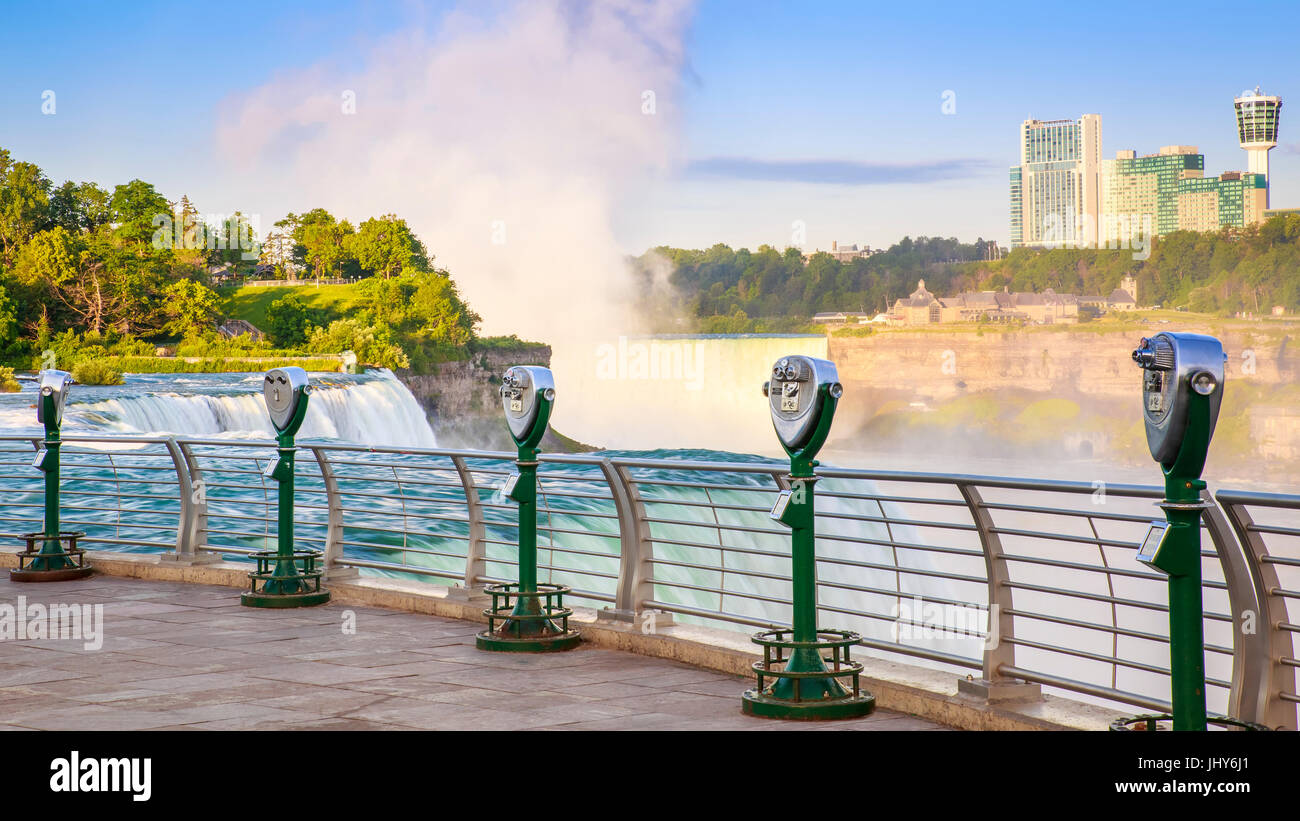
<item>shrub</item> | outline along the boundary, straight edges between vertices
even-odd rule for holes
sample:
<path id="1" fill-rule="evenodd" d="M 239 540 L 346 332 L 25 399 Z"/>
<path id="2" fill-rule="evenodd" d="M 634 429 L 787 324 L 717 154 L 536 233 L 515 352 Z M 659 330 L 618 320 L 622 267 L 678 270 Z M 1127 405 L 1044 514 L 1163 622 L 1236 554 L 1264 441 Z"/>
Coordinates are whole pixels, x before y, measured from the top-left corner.
<path id="1" fill-rule="evenodd" d="M 122 373 L 114 369 L 110 363 L 101 359 L 93 359 L 80 362 L 73 366 L 72 373 L 73 377 L 77 383 L 85 385 L 119 385 L 123 383 Z"/>
<path id="2" fill-rule="evenodd" d="M 870 325 L 859 324 L 857 325 L 852 325 L 832 331 L 832 335 L 836 337 L 867 337 L 872 335 L 875 331 L 874 327 Z"/>
<path id="3" fill-rule="evenodd" d="M 273 301 L 266 311 L 266 332 L 271 342 L 279 347 L 287 348 L 300 346 L 307 341 L 312 323 L 311 314 L 301 300 L 294 296 L 287 296 Z"/>
<path id="4" fill-rule="evenodd" d="M 19 392 L 20 386 L 14 376 L 14 372 L 13 368 L 9 367 L 0 366 L 0 392 Z"/>

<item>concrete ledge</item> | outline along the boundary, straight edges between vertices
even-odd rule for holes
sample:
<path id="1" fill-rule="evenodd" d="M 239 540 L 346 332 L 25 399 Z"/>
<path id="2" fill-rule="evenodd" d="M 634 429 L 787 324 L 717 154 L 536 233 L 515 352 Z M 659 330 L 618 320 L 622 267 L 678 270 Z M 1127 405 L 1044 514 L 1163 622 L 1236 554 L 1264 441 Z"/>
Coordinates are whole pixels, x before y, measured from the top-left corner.
<path id="1" fill-rule="evenodd" d="M 951 673 L 858 655 L 865 667 L 861 685 L 876 696 L 879 708 L 915 715 L 966 730 L 1104 730 L 1123 713 L 1047 694 L 1039 701 L 991 703 L 959 693 L 958 677 Z M 745 677 L 752 676 L 751 664 L 762 656 L 746 636 L 730 631 L 677 623 L 644 633 L 639 622 L 598 621 L 596 609 L 576 607 L 571 622 L 591 646 L 625 651 Z M 452 595 L 449 587 L 387 578 L 364 577 L 327 584 L 333 604 L 373 606 L 484 623 L 483 603 Z M 162 580 L 240 588 L 248 587 L 248 565 L 225 562 L 185 565 L 160 560 L 157 554 L 89 552 L 87 557 L 98 573 L 147 580 Z M 17 548 L 0 548 L 0 568 L 17 567 Z"/>

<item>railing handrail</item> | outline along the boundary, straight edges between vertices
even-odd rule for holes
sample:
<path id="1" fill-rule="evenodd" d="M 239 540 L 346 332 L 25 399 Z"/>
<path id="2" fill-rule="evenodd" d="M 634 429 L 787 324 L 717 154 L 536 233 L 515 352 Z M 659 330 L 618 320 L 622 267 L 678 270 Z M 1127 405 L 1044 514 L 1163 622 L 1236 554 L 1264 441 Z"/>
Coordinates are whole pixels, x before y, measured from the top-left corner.
<path id="1" fill-rule="evenodd" d="M 1064 480 L 1006 477 L 978 474 L 948 474 L 931 472 L 887 471 L 857 468 L 846 468 L 823 464 L 818 467 L 818 475 L 824 478 L 847 478 L 880 481 L 944 484 L 967 484 L 980 487 L 1086 493 L 1095 493 L 1098 489 L 1093 483 Z M 603 459 L 621 467 L 669 470 L 766 474 L 783 469 L 783 462 L 775 459 L 764 462 L 730 462 L 554 453 L 541 453 L 538 460 L 552 463 L 598 465 Z M 367 445 L 306 438 L 297 441 L 299 447 L 363 453 L 380 453 L 513 461 L 517 455 L 507 451 Z M 128 442 L 146 444 L 163 444 L 169 439 L 188 445 L 225 447 L 274 448 L 278 445 L 274 439 L 231 439 L 176 436 L 150 436 L 69 434 L 63 437 L 63 443 L 88 442 Z M 1119 483 L 1106 483 L 1105 492 L 1128 496 L 1159 498 L 1165 493 L 1160 486 Z M 1300 496 L 1244 492 L 1248 496 L 1291 501 L 1300 509 Z M 27 441 L 39 439 L 39 435 L 7 435 L 0 435 L 0 441 Z M 1244 494 L 1239 491 L 1219 490 L 1215 495 Z"/>
<path id="2" fill-rule="evenodd" d="M 822 611 L 880 619 L 865 603 L 833 604 L 841 594 L 908 596 L 901 579 L 939 578 L 951 584 L 985 583 L 989 605 L 997 605 L 999 648 L 984 648 L 982 662 L 925 647 L 865 637 L 864 645 L 913 657 L 982 668 L 986 679 L 1011 676 L 1143 707 L 1161 707 L 1164 700 L 1119 688 L 1119 669 L 1163 669 L 1121 658 L 1117 636 L 1135 631 L 1120 624 L 1117 607 L 1134 606 L 1160 612 L 1158 603 L 1115 590 L 1111 579 L 1147 577 L 1109 564 L 1105 550 L 1137 545 L 1099 530 L 1099 524 L 1132 526 L 1144 517 L 1137 513 L 1079 509 L 1070 501 L 1041 505 L 985 498 L 985 489 L 1096 495 L 1096 482 L 820 466 L 817 471 L 823 479 L 950 487 L 954 496 L 830 488 L 818 497 L 829 504 L 871 503 L 866 516 L 838 510 L 819 511 L 819 520 L 866 527 L 883 526 L 886 536 L 875 538 L 861 530 L 818 534 L 829 544 L 891 547 L 892 565 L 859 554 L 819 556 L 820 562 L 866 573 L 893 569 L 895 591 L 855 580 L 821 582 Z M 761 506 L 716 500 L 714 491 L 773 493 L 786 485 L 787 464 L 778 460 L 713 462 L 599 453 L 580 454 L 542 453 L 543 464 L 595 467 L 599 472 L 541 474 L 548 487 L 545 504 L 551 571 L 586 574 L 597 582 L 586 597 L 609 602 L 622 619 L 657 610 L 744 625 L 779 625 L 780 619 L 745 611 L 783 600 L 759 593 L 751 585 L 784 578 L 779 574 L 726 565 L 726 554 L 766 561 L 780 552 L 733 540 L 764 538 L 781 530 L 743 523 L 738 517 L 762 514 Z M 300 505 L 309 514 L 327 513 L 323 536 L 303 536 L 325 546 L 328 567 L 385 568 L 474 585 L 493 580 L 488 564 L 509 565 L 511 559 L 489 555 L 488 547 L 510 544 L 496 529 L 512 527 L 484 492 L 495 492 L 493 475 L 509 469 L 517 455 L 506 451 L 366 445 L 305 438 L 297 444 L 314 455 L 322 487 L 300 486 L 299 493 L 324 494 L 323 503 Z M 1207 620 L 1232 625 L 1232 645 L 1207 643 L 1207 651 L 1232 652 L 1228 707 L 1241 719 L 1294 727 L 1294 679 L 1287 679 L 1295 654 L 1285 600 L 1296 595 L 1279 585 L 1265 534 L 1289 532 L 1255 524 L 1248 507 L 1300 510 L 1300 495 L 1218 489 L 1203 519 L 1212 549 L 1202 555 L 1219 558 L 1224 582 L 1207 581 L 1207 589 L 1227 590 L 1230 613 L 1207 612 Z M 253 487 L 246 477 L 256 471 L 206 461 L 216 459 L 263 460 L 247 451 L 276 449 L 275 440 L 73 433 L 63 437 L 64 444 L 153 445 L 162 448 L 173 472 L 180 506 L 176 516 L 175 556 L 192 559 L 201 552 L 247 554 L 246 543 L 220 544 L 271 527 L 271 502 L 259 499 L 249 512 L 227 498 L 218 501 L 237 512 L 212 513 L 206 488 Z M 1014 634 L 1017 618 L 1052 622 L 1050 608 L 1039 614 L 1015 603 L 1019 590 L 1028 595 L 1062 595 L 1108 608 L 1109 616 L 1070 620 L 1071 625 L 1112 635 L 1110 657 Z M 1018 647 L 1045 648 L 1068 656 L 1110 659 L 1111 687 L 1031 668 L 1015 656 Z M 1009 568 L 1015 562 L 1104 575 L 1109 594 L 1015 579 Z M 557 544 L 555 535 L 588 533 L 617 542 L 617 571 L 567 567 L 564 556 L 604 557 L 605 553 Z M 1101 564 L 1003 551 L 1005 537 L 1095 548 Z M 642 488 L 678 484 L 662 477 L 638 476 L 638 471 L 766 477 L 772 484 L 740 484 L 699 477 L 679 483 L 686 497 L 645 495 Z M 983 579 L 968 571 L 928 569 L 900 562 L 900 551 L 948 554 L 953 562 L 983 557 Z M 1092 534 L 1012 526 L 997 520 L 1002 513 L 1084 519 Z M 441 546 L 445 534 L 405 523 L 411 520 L 428 523 L 449 522 L 468 528 L 465 556 Z M 122 476 L 130 467 L 114 460 L 112 448 L 103 451 L 112 471 L 112 491 L 86 490 L 86 496 L 133 497 L 120 486 L 146 480 Z M 400 499 L 402 521 L 390 526 L 356 524 L 351 514 L 370 515 L 387 499 Z M 1106 482 L 1103 493 L 1130 500 L 1163 498 L 1162 486 Z M 917 527 L 979 537 L 978 548 L 956 547 L 905 533 Z M 453 486 L 466 500 L 460 511 L 421 510 L 418 504 L 442 498 L 428 495 Z M 694 568 L 719 574 L 717 584 L 686 582 L 656 575 L 656 567 L 664 572 Z M 657 589 L 716 594 L 706 607 L 658 596 Z M 565 523 L 564 516 L 616 520 L 617 534 Z M 343 481 L 396 482 L 400 497 L 381 489 L 340 487 Z M 712 535 L 666 537 L 656 531 L 662 526 L 698 527 Z M 719 566 L 676 558 L 701 549 L 718 552 Z M 895 505 L 942 506 L 934 514 L 897 515 Z M 403 460 L 366 461 L 346 454 L 411 457 L 411 470 L 403 477 Z M 1259 633 L 1243 633 L 1238 622 L 1249 612 L 1259 615 Z M 369 463 L 391 477 L 365 477 L 347 467 Z M 39 434 L 0 434 L 0 441 L 39 443 Z M 417 476 L 427 469 L 456 472 L 451 482 Z M 115 546 L 133 543 L 116 531 L 95 541 Z M 595 482 L 603 492 L 564 488 L 565 481 Z M 395 551 L 426 563 L 395 563 L 383 551 Z M 122 516 L 134 512 L 118 503 L 117 530 L 129 529 Z M 970 520 L 944 520 L 948 509 L 966 511 Z M 433 560 L 465 562 L 458 570 L 427 564 Z M 646 509 L 659 505 L 677 506 L 670 517 Z M 344 550 L 368 544 L 379 558 Z M 138 524 L 139 528 L 167 531 L 170 524 Z M 386 533 L 400 535 L 400 546 L 379 538 Z M 359 528 L 372 536 L 349 536 L 346 531 Z M 78 510 L 114 512 L 92 504 Z M 431 547 L 411 537 L 436 538 Z M 656 542 L 669 551 L 656 558 Z"/>
<path id="3" fill-rule="evenodd" d="M 1219 489 L 1214 494 L 1215 498 L 1222 504 L 1255 504 L 1286 509 L 1300 509 L 1300 495 L 1294 495 L 1265 492 L 1246 491 L 1229 489 Z"/>

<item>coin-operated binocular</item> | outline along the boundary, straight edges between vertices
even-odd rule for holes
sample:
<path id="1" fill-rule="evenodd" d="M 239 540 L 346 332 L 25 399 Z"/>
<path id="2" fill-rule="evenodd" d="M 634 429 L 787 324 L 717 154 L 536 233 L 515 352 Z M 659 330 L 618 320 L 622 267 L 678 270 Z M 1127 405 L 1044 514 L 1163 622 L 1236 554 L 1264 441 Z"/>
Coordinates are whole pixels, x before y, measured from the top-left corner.
<path id="1" fill-rule="evenodd" d="M 538 445 L 547 429 L 556 395 L 553 376 L 548 368 L 533 366 L 513 366 L 503 375 L 500 391 L 508 429 L 517 447 L 516 472 L 507 478 L 503 492 L 506 497 L 518 503 L 518 583 L 489 585 L 486 590 L 493 603 L 484 613 L 488 620 L 488 630 L 476 636 L 476 645 L 483 650 L 527 652 L 559 651 L 574 648 L 581 642 L 581 635 L 567 626 L 573 611 L 562 604 L 569 587 L 537 582 L 537 491 Z"/>
<path id="2" fill-rule="evenodd" d="M 1173 723 L 1175 730 L 1205 730 L 1207 725 L 1205 688 L 1200 520 L 1208 504 L 1200 498 L 1206 484 L 1200 479 L 1222 401 L 1226 357 L 1220 340 L 1209 336 L 1185 333 L 1161 333 L 1141 340 L 1132 357 L 1143 370 L 1143 409 L 1146 437 L 1153 459 L 1161 465 L 1165 478 L 1164 521 L 1153 522 L 1137 554 L 1138 560 L 1168 575 Z"/>
<path id="3" fill-rule="evenodd" d="M 23 534 L 28 548 L 19 554 L 19 567 L 10 573 L 11 581 L 59 581 L 83 578 L 94 572 L 85 562 L 84 551 L 77 547 L 77 541 L 86 535 L 82 531 L 60 531 L 60 490 L 61 424 L 69 390 L 74 380 L 68 372 L 50 369 L 41 371 L 37 402 L 37 417 L 45 431 L 45 439 L 31 464 L 45 474 L 45 522 L 43 532 Z"/>
<path id="4" fill-rule="evenodd" d="M 37 404 L 38 421 L 44 426 L 47 432 L 56 432 L 60 430 L 69 389 L 74 382 L 70 373 L 58 370 L 45 370 L 40 373 L 39 400 Z"/>
<path id="5" fill-rule="evenodd" d="M 790 459 L 791 468 L 770 517 L 791 528 L 792 558 L 792 629 L 767 630 L 752 637 L 764 650 L 764 661 L 753 663 L 759 686 L 744 693 L 742 703 L 744 713 L 765 717 L 795 719 L 832 719 L 858 717 L 871 713 L 875 705 L 874 696 L 860 689 L 861 664 L 850 659 L 850 648 L 861 640 L 857 633 L 817 628 L 814 494 L 816 455 L 827 439 L 842 390 L 833 362 L 797 354 L 779 359 L 763 388 L 777 436 Z"/>
<path id="6" fill-rule="evenodd" d="M 250 590 L 241 595 L 241 603 L 248 606 L 287 608 L 319 605 L 329 601 L 330 593 L 320 587 L 323 571 L 317 564 L 321 554 L 318 550 L 307 548 L 295 550 L 293 510 L 296 444 L 294 438 L 305 418 L 311 389 L 306 371 L 298 367 L 284 367 L 268 371 L 262 382 L 262 393 L 271 421 L 277 432 L 277 459 L 266 467 L 265 475 L 278 483 L 277 549 L 253 553 L 258 568 L 250 574 Z"/>

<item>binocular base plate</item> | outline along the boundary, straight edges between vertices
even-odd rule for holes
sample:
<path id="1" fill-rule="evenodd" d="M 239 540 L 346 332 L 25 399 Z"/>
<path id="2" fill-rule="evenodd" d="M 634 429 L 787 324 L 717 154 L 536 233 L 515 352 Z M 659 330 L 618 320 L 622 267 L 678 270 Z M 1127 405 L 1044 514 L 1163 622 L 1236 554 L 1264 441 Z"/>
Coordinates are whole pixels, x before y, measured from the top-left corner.
<path id="1" fill-rule="evenodd" d="M 85 578 L 93 574 L 93 568 L 89 566 L 76 567 L 48 570 L 36 570 L 25 568 L 21 570 L 16 569 L 10 570 L 10 582 L 52 582 L 67 581 Z"/>
<path id="2" fill-rule="evenodd" d="M 268 608 L 290 608 L 316 606 L 327 603 L 330 599 L 330 592 L 325 590 L 300 593 L 275 594 L 258 592 L 244 592 L 241 596 L 241 604 L 245 606 Z"/>
<path id="3" fill-rule="evenodd" d="M 1168 714 L 1149 714 L 1117 719 L 1109 725 L 1109 731 L 1132 731 L 1137 732 L 1148 731 L 1152 732 L 1172 730 L 1173 715 Z M 1273 729 L 1264 725 L 1223 716 L 1206 716 L 1206 724 L 1212 726 L 1244 731 L 1269 731 Z"/>
<path id="4" fill-rule="evenodd" d="M 555 652 L 573 649 L 581 643 L 581 635 L 575 631 L 569 631 L 548 636 L 544 635 L 522 637 L 506 636 L 497 631 L 479 633 L 476 637 L 476 647 L 481 650 L 504 652 Z"/>
<path id="5" fill-rule="evenodd" d="M 834 720 L 865 717 L 875 710 L 875 696 L 866 693 L 835 699 L 794 701 L 772 697 L 751 688 L 743 693 L 742 708 L 744 714 L 756 717 L 795 720 Z"/>

